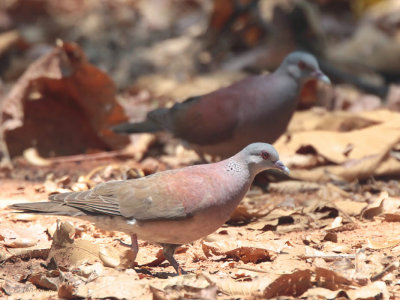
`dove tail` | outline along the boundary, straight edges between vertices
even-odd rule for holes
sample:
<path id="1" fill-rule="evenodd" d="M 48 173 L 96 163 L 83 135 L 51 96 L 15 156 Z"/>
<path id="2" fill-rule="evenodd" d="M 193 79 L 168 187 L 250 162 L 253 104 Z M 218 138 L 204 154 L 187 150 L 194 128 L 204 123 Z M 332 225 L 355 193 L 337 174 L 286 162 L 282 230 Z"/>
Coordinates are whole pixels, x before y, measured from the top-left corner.
<path id="1" fill-rule="evenodd" d="M 60 203 L 54 202 L 37 202 L 35 203 L 21 203 L 15 204 L 8 206 L 8 208 L 25 212 L 35 213 L 42 214 L 60 215 L 69 216 L 74 216 L 83 215 L 82 211 L 76 208 L 67 206 Z"/>
<path id="2" fill-rule="evenodd" d="M 125 123 L 114 126 L 111 129 L 116 133 L 124 134 L 133 133 L 144 133 L 146 132 L 151 133 L 160 131 L 164 130 L 158 124 L 154 122 L 149 120 L 145 120 L 145 121 L 137 123 Z"/>

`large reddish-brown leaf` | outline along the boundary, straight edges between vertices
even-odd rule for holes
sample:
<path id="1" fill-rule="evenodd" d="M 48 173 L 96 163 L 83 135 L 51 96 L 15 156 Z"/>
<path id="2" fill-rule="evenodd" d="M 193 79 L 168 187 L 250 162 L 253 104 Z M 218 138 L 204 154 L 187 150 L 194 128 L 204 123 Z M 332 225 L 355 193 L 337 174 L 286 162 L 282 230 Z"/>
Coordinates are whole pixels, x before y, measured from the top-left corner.
<path id="1" fill-rule="evenodd" d="M 57 155 L 69 155 L 100 150 L 108 150 L 121 148 L 128 143 L 128 138 L 114 134 L 109 128 L 112 125 L 127 120 L 121 107 L 117 102 L 115 97 L 116 89 L 112 80 L 103 72 L 88 62 L 83 52 L 78 45 L 71 43 L 60 43 L 51 52 L 34 62 L 21 77 L 4 100 L 2 114 L 2 128 L 6 145 L 11 156 L 21 155 L 26 148 L 35 147 L 41 156 L 46 157 Z"/>

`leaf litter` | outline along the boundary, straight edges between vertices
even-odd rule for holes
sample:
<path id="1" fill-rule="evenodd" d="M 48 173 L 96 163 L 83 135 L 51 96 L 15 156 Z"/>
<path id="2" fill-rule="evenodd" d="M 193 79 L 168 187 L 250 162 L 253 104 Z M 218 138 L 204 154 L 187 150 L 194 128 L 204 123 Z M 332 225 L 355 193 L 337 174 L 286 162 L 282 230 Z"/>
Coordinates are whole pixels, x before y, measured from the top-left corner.
<path id="1" fill-rule="evenodd" d="M 298 185 L 299 194 L 292 191 L 289 195 L 297 201 L 288 200 L 288 196 L 279 189 L 264 195 L 255 186 L 233 216 L 231 221 L 202 241 L 197 241 L 177 252 L 177 258 L 192 274 L 184 276 L 192 285 L 173 276 L 173 269 L 161 259 L 156 259 L 159 252 L 158 247 L 145 242 L 139 242 L 140 250 L 136 263 L 132 262 L 129 248 L 122 246 L 118 240 L 130 240 L 124 234 L 116 232 L 103 232 L 88 223 L 68 217 L 22 217 L 18 214 L 1 213 L 2 224 L 11 224 L 1 231 L 2 264 L 2 291 L 8 295 L 24 293 L 37 289 L 54 291 L 61 297 L 126 298 L 174 295 L 175 298 L 188 293 L 197 297 L 217 298 L 222 297 L 276 297 L 280 296 L 307 297 L 318 294 L 329 298 L 343 296 L 352 299 L 363 299 L 364 295 L 387 295 L 389 285 L 397 283 L 396 253 L 400 256 L 400 251 L 394 251 L 385 263 L 383 259 L 399 246 L 396 212 L 400 206 L 400 200 L 384 191 L 377 194 L 363 193 L 365 201 L 360 203 L 357 184 L 339 192 L 328 185 L 319 185 L 318 189 L 314 188 L 304 193 L 304 185 Z M 93 174 L 98 174 L 100 181 L 123 178 L 128 170 L 121 165 L 119 171 L 114 172 L 118 167 L 114 164 L 112 168 L 96 168 L 84 175 L 78 176 L 75 183 L 70 176 L 59 177 L 49 176 L 43 185 L 53 182 L 52 192 L 71 190 L 77 182 L 83 182 L 82 178 L 93 178 Z M 37 186 L 25 187 L 23 193 L 43 194 Z M 13 265 L 21 263 L 25 265 L 23 278 L 19 269 L 13 270 Z M 26 236 L 35 237 L 35 245 L 24 244 Z M 121 287 L 135 285 L 131 292 Z M 24 249 L 18 253 L 13 253 L 14 249 Z M 107 284 L 115 281 L 119 284 Z"/>
<path id="2" fill-rule="evenodd" d="M 7 131 L 14 170 L 1 169 L 0 216 L 0 295 L 18 298 L 70 298 L 167 299 L 196 298 L 206 299 L 291 297 L 309 299 L 395 299 L 399 297 L 400 217 L 400 185 L 395 176 L 399 174 L 399 87 L 394 83 L 390 88 L 386 104 L 380 104 L 380 98 L 344 85 L 333 86 L 331 105 L 336 112 L 322 107 L 296 112 L 286 133 L 276 144 L 282 160 L 292 168 L 291 181 L 269 183 L 267 192 L 255 185 L 235 211 L 230 220 L 213 234 L 178 249 L 176 258 L 191 274 L 183 276 L 174 276 L 174 270 L 165 260 L 158 246 L 139 240 L 139 251 L 136 261 L 132 261 L 132 251 L 120 243 L 130 238 L 119 232 L 106 232 L 95 228 L 92 224 L 69 217 L 16 214 L 2 208 L 12 203 L 45 200 L 50 193 L 86 190 L 104 181 L 136 178 L 163 170 L 198 163 L 200 157 L 165 135 L 141 135 L 128 139 L 115 136 L 105 128 L 122 120 L 139 120 L 156 103 L 168 106 L 175 101 L 216 89 L 243 77 L 244 73 L 231 71 L 210 72 L 206 75 L 182 74 L 167 68 L 172 57 L 182 57 L 182 64 L 191 64 L 189 46 L 197 37 L 193 32 L 180 39 L 171 39 L 145 50 L 137 49 L 141 54 L 130 60 L 125 55 L 123 63 L 152 58 L 156 53 L 159 58 L 154 64 L 166 68 L 176 76 L 162 74 L 141 76 L 133 86 L 118 94 L 112 80 L 102 71 L 87 61 L 82 50 L 75 44 L 60 42 L 47 54 L 35 61 L 18 80 L 5 98 L 8 103 L 1 131 Z M 55 99 L 64 98 L 66 108 L 72 103 L 83 105 L 82 94 L 90 103 L 82 120 L 74 109 L 69 112 L 78 122 L 71 125 L 64 133 L 75 135 L 79 122 L 88 122 L 91 131 L 80 133 L 87 138 L 84 151 L 76 148 L 77 143 L 66 145 L 30 142 L 22 146 L 10 137 L 35 133 L 29 137 L 50 140 L 43 132 L 43 125 L 30 128 L 28 120 L 41 118 L 33 108 L 52 102 L 52 117 L 61 119 Z M 355 58 L 365 61 L 365 52 L 360 57 L 360 37 L 371 35 L 363 44 L 367 49 L 379 41 L 390 44 L 386 34 L 392 35 L 397 23 L 382 22 L 383 15 L 367 12 L 363 23 L 352 38 L 329 50 L 327 57 L 344 65 L 350 54 L 356 52 Z M 23 37 L 17 29 L 0 34 L 0 55 L 19 45 Z M 153 20 L 148 13 L 155 1 L 149 1 L 138 9 L 151 25 L 160 28 L 167 27 L 168 20 Z M 390 55 L 376 54 L 370 63 L 372 68 L 391 69 L 394 65 Z M 252 29 L 230 37 L 244 39 L 251 47 L 249 36 L 262 36 L 257 23 Z M 112 106 L 110 112 L 101 111 L 101 101 Z M 395 52 L 399 41 L 397 37 L 387 51 Z M 310 96 L 315 92 L 311 84 L 303 95 Z M 232 70 L 236 67 L 227 60 L 224 65 Z M 217 24 L 210 24 L 216 32 L 222 29 Z M 259 56 L 253 53 L 250 60 L 258 61 Z M 52 10 L 63 9 L 53 3 Z M 225 12 L 216 10 L 213 17 Z M 383 16 L 393 14 L 389 8 Z M 58 141 L 58 131 L 52 139 Z M 207 55 L 200 55 L 207 62 Z"/>

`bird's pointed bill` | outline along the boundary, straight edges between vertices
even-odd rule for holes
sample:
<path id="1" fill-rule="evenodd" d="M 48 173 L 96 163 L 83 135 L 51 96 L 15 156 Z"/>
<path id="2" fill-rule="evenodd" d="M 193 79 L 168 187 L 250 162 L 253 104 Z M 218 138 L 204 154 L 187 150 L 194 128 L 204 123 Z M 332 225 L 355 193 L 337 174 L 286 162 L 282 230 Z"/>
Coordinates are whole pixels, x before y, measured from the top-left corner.
<path id="1" fill-rule="evenodd" d="M 291 173 L 290 172 L 290 171 L 288 167 L 284 165 L 282 161 L 279 160 L 275 162 L 275 167 L 280 170 L 287 174 Z"/>
<path id="2" fill-rule="evenodd" d="M 316 79 L 325 83 L 331 85 L 331 82 L 328 76 L 324 74 L 324 73 L 320 71 L 317 71 L 313 74 Z"/>

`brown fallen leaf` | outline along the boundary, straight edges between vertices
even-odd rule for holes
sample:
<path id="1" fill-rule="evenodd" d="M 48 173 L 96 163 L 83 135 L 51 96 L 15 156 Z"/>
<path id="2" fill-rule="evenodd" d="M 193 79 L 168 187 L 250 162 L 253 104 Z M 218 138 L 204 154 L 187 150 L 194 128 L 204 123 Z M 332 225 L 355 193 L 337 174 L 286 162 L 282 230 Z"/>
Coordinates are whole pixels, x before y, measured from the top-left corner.
<path id="1" fill-rule="evenodd" d="M 25 248 L 34 246 L 37 244 L 37 240 L 34 240 L 30 238 L 18 238 L 11 240 L 8 242 L 4 243 L 5 246 L 13 248 Z"/>
<path id="2" fill-rule="evenodd" d="M 307 290 L 312 287 L 312 270 L 300 270 L 293 273 L 289 274 L 282 275 L 270 284 L 263 292 L 263 296 L 266 298 L 270 298 L 282 296 L 291 296 L 296 297 L 301 295 Z"/>
<path id="3" fill-rule="evenodd" d="M 199 274 L 191 274 L 183 276 L 170 277 L 166 280 L 154 280 L 150 282 L 150 288 L 157 299 L 168 299 L 172 298 L 175 299 L 186 298 L 211 299 L 216 299 L 217 293 L 217 286 L 210 277 L 205 274 L 201 273 Z"/>
<path id="4" fill-rule="evenodd" d="M 338 238 L 336 233 L 330 232 L 326 233 L 326 234 L 323 239 L 324 241 L 328 241 L 336 243 L 338 242 Z"/>
<path id="5" fill-rule="evenodd" d="M 36 273 L 29 276 L 28 279 L 31 283 L 38 287 L 55 291 L 57 291 L 59 286 L 63 280 L 62 276 L 60 272 L 61 271 L 53 270 L 52 271 L 42 272 Z"/>
<path id="6" fill-rule="evenodd" d="M 232 297 L 245 297 L 256 296 L 260 295 L 265 288 L 277 277 L 275 274 L 264 274 L 259 277 L 249 281 L 238 281 L 228 277 L 219 277 L 215 275 L 207 275 L 217 286 L 219 291 L 223 292 L 223 293 Z"/>
<path id="7" fill-rule="evenodd" d="M 359 178 L 366 178 L 374 175 L 378 176 L 395 174 L 400 171 L 400 162 L 389 155 L 390 151 L 400 142 L 400 113 L 384 110 L 368 112 L 360 114 L 363 118 L 377 123 L 367 127 L 344 132 L 338 132 L 323 130 L 318 130 L 315 126 L 306 131 L 289 131 L 290 138 L 287 136 L 282 136 L 275 144 L 282 160 L 286 161 L 290 161 L 290 157 L 300 154 L 313 154 L 325 158 L 326 162 L 322 165 L 309 169 L 291 168 L 291 177 L 304 180 L 319 181 L 328 181 L 332 179 L 338 179 L 350 181 Z M 320 117 L 316 113 L 309 112 L 308 117 L 316 119 Z M 373 136 L 375 147 L 370 147 L 370 141 Z"/>
<path id="8" fill-rule="evenodd" d="M 79 239 L 75 238 L 75 229 L 69 222 L 58 222 L 56 230 L 53 237 L 53 241 L 47 260 L 49 262 L 53 260 L 57 266 L 60 266 L 68 270 L 79 267 L 82 263 L 89 264 L 95 264 L 99 262 L 103 263 L 104 266 L 115 268 L 116 267 L 129 267 L 133 265 L 133 252 L 129 249 L 120 250 L 116 248 L 107 245 L 100 247 L 101 246 L 84 239 Z"/>
<path id="9" fill-rule="evenodd" d="M 258 263 L 266 261 L 271 261 L 276 257 L 276 253 L 272 251 L 267 249 L 265 244 L 258 242 L 259 243 L 244 241 L 246 242 L 226 240 L 219 242 L 208 242 L 202 241 L 202 247 L 204 252 L 207 257 L 217 256 L 218 257 L 225 257 L 243 261 L 245 263 Z"/>
<path id="10" fill-rule="evenodd" d="M 57 47 L 33 63 L 22 76 L 5 98 L 3 104 L 1 131 L 4 132 L 4 138 L 11 157 L 22 154 L 24 150 L 30 148 L 34 145 L 42 158 L 57 155 L 68 155 L 89 152 L 95 150 L 103 150 L 118 149 L 128 144 L 128 137 L 114 134 L 109 128 L 110 126 L 127 120 L 120 105 L 116 101 L 115 97 L 116 89 L 111 79 L 103 72 L 88 62 L 82 50 L 76 44 L 59 42 Z"/>
<path id="11" fill-rule="evenodd" d="M 327 288 L 318 287 L 314 287 L 309 289 L 303 294 L 299 297 L 301 298 L 310 299 L 318 299 L 322 297 L 326 299 L 328 299 L 347 298 L 347 294 L 345 291 L 339 290 L 331 290 Z"/>
<path id="12" fill-rule="evenodd" d="M 385 213 L 384 215 L 383 213 L 384 220 L 388 222 L 400 222 L 400 214 L 396 213 Z"/>
<path id="13" fill-rule="evenodd" d="M 72 286 L 68 286 L 68 282 L 61 285 L 59 291 L 59 296 L 63 298 L 91 298 L 95 299 L 104 298 L 129 299 L 137 299 L 142 296 L 150 294 L 149 285 L 145 282 L 139 280 L 137 275 L 132 269 L 128 272 L 121 272 L 111 269 L 107 269 L 102 275 L 87 283 L 78 283 L 78 285 Z"/>
<path id="14" fill-rule="evenodd" d="M 370 249 L 376 250 L 381 249 L 392 248 L 398 246 L 400 243 L 400 239 L 390 240 L 383 240 L 385 241 L 380 240 L 380 241 L 368 239 L 367 242 L 367 247 Z"/>
<path id="15" fill-rule="evenodd" d="M 360 227 L 359 226 L 357 223 L 349 223 L 338 227 L 327 230 L 329 232 L 336 233 L 340 232 L 351 231 L 356 229 Z"/>
<path id="16" fill-rule="evenodd" d="M 379 299 L 389 299 L 389 293 L 386 286 L 385 282 L 381 281 L 376 281 L 366 286 L 361 287 L 357 289 L 347 291 L 347 296 L 348 294 L 349 299 L 353 300 L 358 299 L 356 300 Z"/>
<path id="17" fill-rule="evenodd" d="M 102 246 L 104 247 L 100 247 L 99 252 L 99 257 L 103 263 L 106 267 L 110 267 L 114 268 L 120 265 L 121 262 L 119 254 L 116 250 L 112 249 L 113 248 Z"/>
<path id="18" fill-rule="evenodd" d="M 53 259 L 58 267 L 60 266 L 68 270 L 77 266 L 84 262 L 96 263 L 96 262 L 100 261 L 99 254 L 99 245 L 90 242 L 90 241 L 79 239 L 74 239 L 75 230 L 71 224 L 66 222 L 58 222 L 57 229 L 54 234 L 53 241 L 47 260 L 49 262 Z"/>
<path id="19" fill-rule="evenodd" d="M 1 288 L 4 293 L 9 296 L 13 295 L 14 294 L 25 293 L 23 294 L 36 290 L 35 286 L 31 283 L 25 284 L 27 283 L 22 283 L 6 279 L 2 285 Z"/>
<path id="20" fill-rule="evenodd" d="M 338 208 L 340 208 L 340 210 L 344 212 L 350 216 L 359 216 L 363 210 L 364 209 L 366 208 L 368 204 L 364 202 L 358 202 L 350 200 L 344 199 L 342 200 L 336 200 L 335 203 Z"/>
<path id="21" fill-rule="evenodd" d="M 350 287 L 356 285 L 354 281 L 347 279 L 346 278 L 331 270 L 330 270 L 323 268 L 318 268 L 318 267 L 314 270 L 316 277 L 315 279 L 318 286 L 330 289 L 331 290 L 335 290 L 342 289 L 346 290 Z"/>
<path id="22" fill-rule="evenodd" d="M 380 206 L 368 208 L 363 211 L 361 215 L 361 218 L 370 220 L 374 218 L 374 217 L 379 215 L 383 213 L 383 211 L 385 199 L 383 199 L 379 205 Z"/>
<path id="23" fill-rule="evenodd" d="M 103 274 L 104 270 L 103 264 L 101 263 L 93 263 L 95 264 L 84 263 L 71 271 L 75 273 L 86 278 L 90 281 L 98 277 Z"/>

